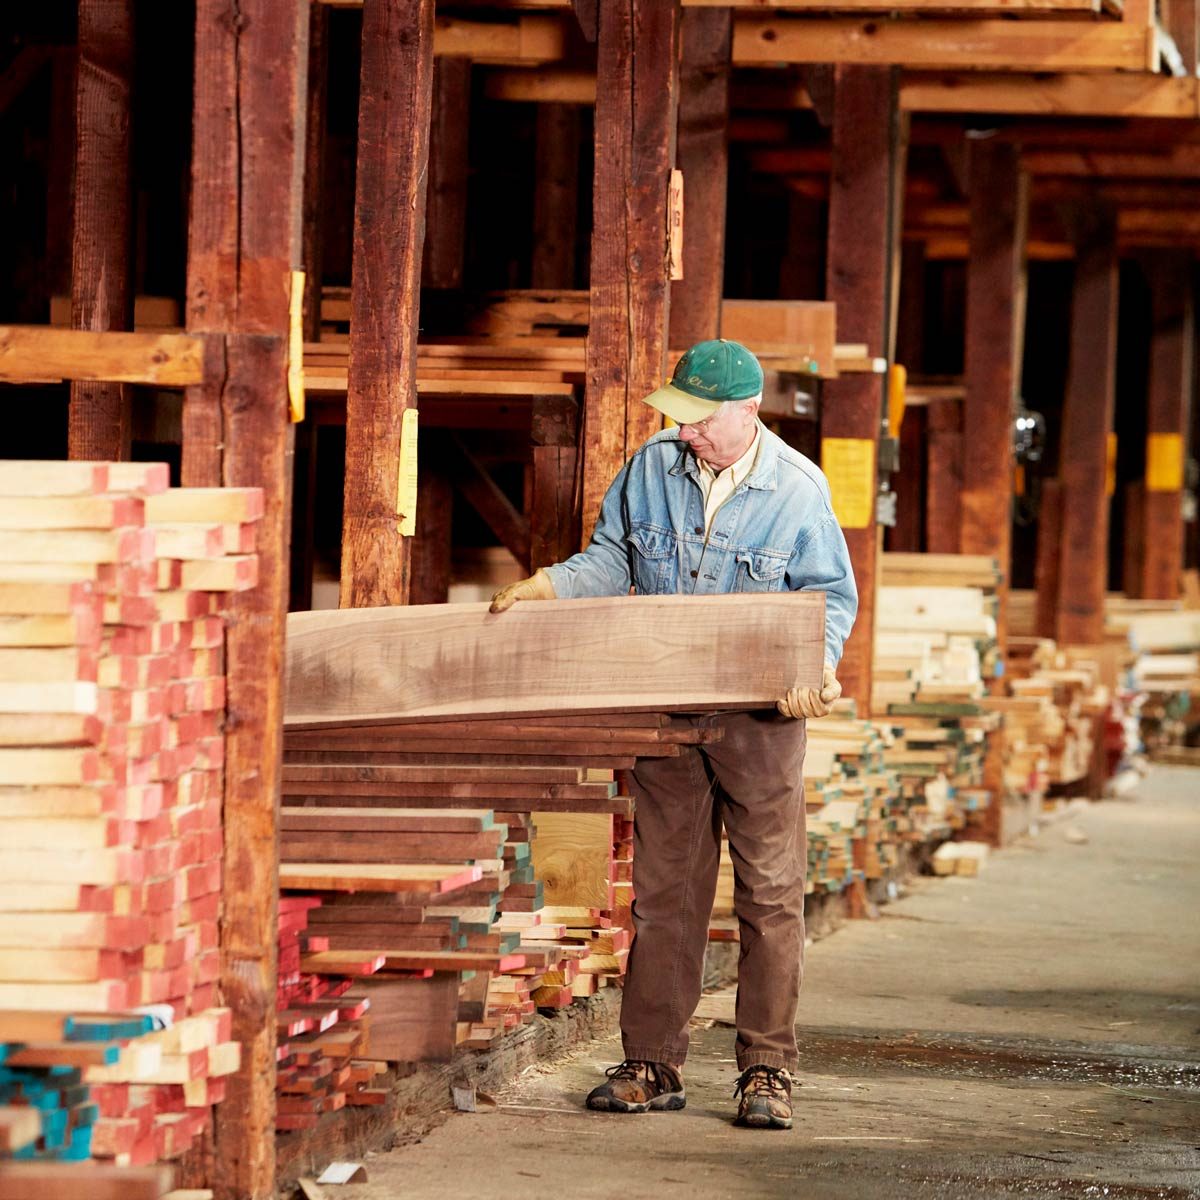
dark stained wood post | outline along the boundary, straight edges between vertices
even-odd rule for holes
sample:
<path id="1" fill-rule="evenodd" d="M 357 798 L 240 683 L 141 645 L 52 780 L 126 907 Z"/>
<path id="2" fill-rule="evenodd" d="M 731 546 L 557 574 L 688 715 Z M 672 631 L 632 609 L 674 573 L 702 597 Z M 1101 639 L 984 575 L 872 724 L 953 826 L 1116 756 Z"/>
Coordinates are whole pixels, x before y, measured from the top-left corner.
<path id="1" fill-rule="evenodd" d="M 233 1036 L 242 1046 L 241 1068 L 229 1080 L 227 1100 L 216 1108 L 212 1183 L 217 1200 L 258 1200 L 275 1196 L 275 1110 L 278 860 L 284 626 L 287 606 L 291 436 L 287 387 L 291 272 L 300 266 L 305 77 L 308 12 L 307 0 L 197 0 L 191 218 L 189 233 L 187 328 L 208 335 L 207 383 L 188 392 L 184 413 L 184 483 L 263 487 L 267 509 L 258 530 L 259 585 L 232 598 L 226 641 L 228 679 L 224 811 L 224 869 L 220 993 L 233 1012 Z"/>
<path id="2" fill-rule="evenodd" d="M 963 407 L 962 402 L 946 400 L 930 403 L 927 416 L 926 499 L 925 548 L 928 553 L 959 553 L 962 503 Z"/>
<path id="3" fill-rule="evenodd" d="M 885 535 L 885 546 L 888 551 L 917 552 L 923 549 L 926 489 L 927 419 L 929 406 L 910 406 L 905 413 L 899 433 L 899 470 L 892 483 L 896 496 L 896 523 Z M 904 365 L 910 379 L 922 373 L 924 360 L 925 255 L 923 242 L 907 241 L 902 244 L 900 258 L 900 290 L 896 335 L 896 361 Z"/>
<path id="4" fill-rule="evenodd" d="M 408 601 L 411 540 L 399 531 L 401 519 L 415 514 L 398 512 L 402 427 L 406 410 L 416 409 L 416 355 L 433 69 L 433 0 L 364 0 L 352 279 L 350 353 L 347 404 L 346 457 L 340 599 L 343 608 L 398 604 Z"/>
<path id="5" fill-rule="evenodd" d="M 532 460 L 530 505 L 530 557 L 533 568 L 554 564 L 573 553 L 578 544 L 578 510 L 576 504 L 578 406 L 574 400 L 566 397 L 545 397 L 535 400 L 532 421 Z"/>
<path id="6" fill-rule="evenodd" d="M 1143 592 L 1143 579 L 1145 548 L 1142 540 L 1143 536 L 1145 490 L 1144 479 L 1127 483 L 1123 491 L 1124 520 L 1123 525 L 1124 541 L 1122 563 L 1122 591 L 1129 597 L 1141 597 Z"/>
<path id="7" fill-rule="evenodd" d="M 683 279 L 671 284 L 670 351 L 683 350 L 697 342 L 719 336 L 724 279 L 726 198 L 727 192 L 729 94 L 732 10 L 694 8 L 683 11 L 678 126 L 678 164 L 684 179 Z"/>
<path id="8" fill-rule="evenodd" d="M 587 380 L 584 430 L 583 539 L 589 539 L 604 493 L 628 456 L 660 427 L 661 417 L 641 401 L 665 379 L 669 309 L 668 189 L 675 156 L 680 11 L 679 0 L 612 0 L 600 6 L 599 20 L 590 318 L 587 340 Z"/>
<path id="9" fill-rule="evenodd" d="M 534 288 L 571 289 L 575 284 L 580 160 L 580 110 L 577 105 L 562 103 L 543 103 L 536 106 L 534 232 L 530 282 Z"/>
<path id="10" fill-rule="evenodd" d="M 411 573 L 410 604 L 443 603 L 447 601 L 451 575 L 454 490 L 445 462 L 441 431 L 428 431 L 423 436 L 420 449 L 419 474 L 419 502 L 417 511 L 416 534 L 413 540 Z"/>
<path id="11" fill-rule="evenodd" d="M 46 204 L 46 287 L 49 297 L 71 296 L 72 231 L 74 204 L 74 178 L 76 135 L 76 78 L 77 48 L 71 46 L 56 48 L 53 58 L 49 120 L 50 126 L 48 150 Z"/>
<path id="12" fill-rule="evenodd" d="M 429 154 L 426 219 L 427 233 L 424 244 L 423 282 L 428 288 L 455 289 L 462 287 L 466 230 L 468 165 L 468 141 L 471 87 L 471 62 L 468 58 L 441 56 L 436 61 L 434 69 Z"/>
<path id="13" fill-rule="evenodd" d="M 1106 483 L 1108 435 L 1113 428 L 1118 297 L 1118 280 L 1115 215 L 1098 203 L 1078 213 L 1076 272 L 1073 291 L 1068 373 L 1062 425 L 1059 476 L 1063 500 L 1057 641 L 1065 645 L 1094 645 L 1102 641 L 1108 556 L 1109 502 Z"/>
<path id="14" fill-rule="evenodd" d="M 77 65 L 75 187 L 72 262 L 72 327 L 99 331 L 133 329 L 133 291 L 131 281 L 132 205 L 131 182 L 131 100 L 134 59 L 134 0 L 79 0 Z M 70 388 L 67 453 L 74 459 L 116 460 L 129 458 L 131 435 L 131 389 L 125 383 L 72 381 Z"/>
<path id="15" fill-rule="evenodd" d="M 963 554 L 987 555 L 998 560 L 1002 576 L 997 591 L 997 637 L 1002 654 L 1007 642 L 1008 593 L 1011 570 L 1011 511 L 1014 465 L 1012 428 L 1020 382 L 1025 316 L 1025 249 L 1029 183 L 1019 164 L 1017 146 L 985 140 L 969 141 L 969 250 L 967 269 L 964 429 L 968 432 L 963 442 L 960 549 Z"/>
<path id="16" fill-rule="evenodd" d="M 1152 296 L 1152 330 L 1147 400 L 1146 468 L 1141 513 L 1142 562 L 1139 595 L 1148 599 L 1178 599 L 1184 562 L 1184 531 L 1183 510 L 1184 466 L 1187 457 L 1194 371 L 1194 338 L 1191 260 L 1185 252 L 1163 250 L 1147 256 L 1146 265 Z"/>
<path id="17" fill-rule="evenodd" d="M 893 280 L 896 271 L 897 223 L 902 183 L 901 120 L 898 109 L 896 71 L 886 67 L 836 66 L 834 73 L 835 104 L 829 211 L 826 299 L 836 302 L 839 341 L 867 344 L 869 356 L 888 356 L 891 346 Z M 875 508 L 876 468 L 884 408 L 883 375 L 854 373 L 826 383 L 821 414 L 822 461 L 830 477 L 835 507 L 848 543 L 859 592 L 859 613 L 838 672 L 846 695 L 855 698 L 863 715 L 870 709 L 879 537 Z"/>
<path id="18" fill-rule="evenodd" d="M 304 188 L 303 211 L 303 264 L 305 272 L 304 308 L 304 337 L 307 342 L 319 342 L 321 333 L 321 306 L 323 271 L 323 241 L 329 69 L 329 5 L 314 2 L 310 9 Z"/>
<path id="19" fill-rule="evenodd" d="M 1061 489 L 1056 478 L 1042 481 L 1038 517 L 1035 575 L 1036 605 L 1035 616 L 1036 636 L 1053 639 L 1057 636 L 1061 551 L 1062 517 L 1062 498 Z"/>

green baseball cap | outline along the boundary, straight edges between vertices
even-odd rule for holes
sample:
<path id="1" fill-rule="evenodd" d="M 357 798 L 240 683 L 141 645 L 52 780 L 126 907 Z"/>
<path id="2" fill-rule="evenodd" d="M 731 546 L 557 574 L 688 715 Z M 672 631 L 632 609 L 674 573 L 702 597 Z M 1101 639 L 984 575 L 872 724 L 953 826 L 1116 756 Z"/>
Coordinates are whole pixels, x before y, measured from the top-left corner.
<path id="1" fill-rule="evenodd" d="M 644 402 L 680 424 L 697 423 L 717 412 L 724 403 L 754 398 L 761 394 L 763 387 L 763 371 L 755 355 L 740 343 L 723 339 L 714 339 L 698 343 L 685 352 L 676 366 L 671 380 L 645 398 Z"/>

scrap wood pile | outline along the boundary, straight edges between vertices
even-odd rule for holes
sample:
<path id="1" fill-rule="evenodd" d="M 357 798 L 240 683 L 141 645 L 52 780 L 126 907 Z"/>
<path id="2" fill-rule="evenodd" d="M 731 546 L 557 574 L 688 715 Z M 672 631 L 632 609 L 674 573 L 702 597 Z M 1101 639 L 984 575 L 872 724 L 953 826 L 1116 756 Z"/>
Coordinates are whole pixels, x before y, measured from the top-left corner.
<path id="1" fill-rule="evenodd" d="M 0 1155 L 63 1161 L 93 1157 L 133 1167 L 181 1156 L 205 1127 L 240 1057 L 228 1010 L 216 1006 L 222 837 L 225 594 L 256 582 L 255 523 L 264 510 L 259 490 L 169 489 L 165 464 L 9 462 L 0 469 L 0 947 Z"/>

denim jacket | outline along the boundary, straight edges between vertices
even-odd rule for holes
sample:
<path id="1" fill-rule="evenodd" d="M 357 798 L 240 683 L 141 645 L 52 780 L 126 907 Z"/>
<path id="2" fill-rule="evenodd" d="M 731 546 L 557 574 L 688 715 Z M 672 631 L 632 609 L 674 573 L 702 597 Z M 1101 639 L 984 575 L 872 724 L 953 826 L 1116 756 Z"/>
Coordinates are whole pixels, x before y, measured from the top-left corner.
<path id="1" fill-rule="evenodd" d="M 696 459 L 671 428 L 646 441 L 622 468 L 606 494 L 591 541 L 583 551 L 547 569 L 557 596 L 567 598 L 627 594 L 631 586 L 637 594 L 698 594 L 815 590 L 826 592 L 826 661 L 836 666 L 857 612 L 857 591 L 845 539 L 833 513 L 827 480 L 813 463 L 764 427 L 756 466 L 715 515 L 709 537 L 704 534 L 704 506 Z"/>

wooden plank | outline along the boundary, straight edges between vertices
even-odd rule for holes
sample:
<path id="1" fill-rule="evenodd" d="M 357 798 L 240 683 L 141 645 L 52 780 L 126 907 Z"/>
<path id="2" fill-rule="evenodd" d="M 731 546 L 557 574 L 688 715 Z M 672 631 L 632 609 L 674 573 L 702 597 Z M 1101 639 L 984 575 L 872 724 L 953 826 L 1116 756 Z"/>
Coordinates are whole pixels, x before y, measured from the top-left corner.
<path id="1" fill-rule="evenodd" d="M 392 977 L 372 977 L 356 982 L 352 995 L 366 995 L 370 1001 L 370 1050 L 372 1055 L 391 1062 L 449 1061 L 455 1052 L 455 1024 L 458 1008 L 458 977 L 450 972 L 436 973 L 429 979 L 408 979 Z"/>
<path id="2" fill-rule="evenodd" d="M 1180 597 L 1184 554 L 1183 490 L 1194 382 L 1194 326 L 1191 258 L 1176 251 L 1165 250 L 1146 255 L 1145 264 L 1151 290 L 1152 322 L 1146 417 L 1147 441 L 1145 484 L 1141 507 L 1142 562 L 1137 597 L 1174 600 Z"/>
<path id="3" fill-rule="evenodd" d="M 600 7 L 591 268 L 590 319 L 588 326 L 583 475 L 582 537 L 589 541 L 604 494 L 626 459 L 661 426 L 661 417 L 642 402 L 665 378 L 669 303 L 667 203 L 669 175 L 674 164 L 679 51 L 679 0 L 615 0 Z"/>
<path id="4" fill-rule="evenodd" d="M 482 871 L 478 867 L 458 865 L 364 864 L 286 863 L 279 867 L 279 884 L 281 888 L 363 892 L 410 893 L 441 895 L 466 886 L 482 877 Z"/>
<path id="5" fill-rule="evenodd" d="M 83 1163 L 9 1162 L 0 1169 L 0 1200 L 76 1200 L 85 1195 L 91 1200 L 160 1200 L 173 1186 L 174 1168 L 170 1166 L 120 1167 L 93 1161 Z"/>
<path id="6" fill-rule="evenodd" d="M 1021 381 L 1025 316 L 1025 235 L 1028 206 L 1028 180 L 1021 170 L 1016 147 L 978 139 L 969 143 L 970 209 L 970 250 L 967 271 L 964 426 L 971 434 L 963 440 L 960 546 L 962 554 L 988 555 L 998 561 L 1003 577 L 997 587 L 997 639 L 1002 655 L 1006 646 L 1008 581 L 1010 574 L 1013 476 L 1014 466 L 1012 428 Z"/>
<path id="7" fill-rule="evenodd" d="M 580 707 L 662 711 L 684 707 L 716 708 L 770 704 L 793 685 L 819 682 L 825 596 L 818 592 L 756 595 L 752 606 L 741 596 L 639 596 L 543 602 L 516 607 L 497 618 L 482 604 L 292 614 L 288 620 L 287 721 L 292 728 L 340 720 L 347 722 L 471 714 L 573 711 Z M 740 618 L 720 640 L 710 637 L 714 622 L 726 622 L 735 610 Z"/>
<path id="8" fill-rule="evenodd" d="M 40 326 L 0 326 L 0 382 L 55 382 L 63 380 L 107 381 L 176 387 L 197 383 L 202 379 L 202 343 L 198 338 L 184 334 L 141 333 L 60 329 Z"/>
<path id="9" fill-rule="evenodd" d="M 576 270 L 581 120 L 578 106 L 571 103 L 539 103 L 536 112 L 535 151 L 535 179 L 531 283 L 534 288 L 565 288 L 576 285 Z"/>
<path id="10" fill-rule="evenodd" d="M 343 830 L 418 833 L 435 831 L 473 833 L 493 828 L 495 824 L 491 810 L 461 811 L 427 808 L 378 808 L 367 811 L 354 807 L 285 807 L 281 814 L 281 827 L 284 831 Z"/>
<path id="11" fill-rule="evenodd" d="M 368 0 L 364 7 L 354 232 L 351 342 L 346 413 L 346 454 L 340 596 L 343 608 L 407 603 L 410 585 L 411 543 L 400 531 L 400 521 L 416 514 L 398 512 L 402 436 L 415 437 L 415 430 L 402 434 L 405 411 L 416 408 L 416 350 L 433 70 L 433 0 Z"/>
<path id="12" fill-rule="evenodd" d="M 1114 213 L 1098 204 L 1086 214 L 1079 213 L 1078 252 L 1072 305 L 1069 362 L 1060 445 L 1060 480 L 1063 498 L 1057 641 L 1076 645 L 1101 643 L 1104 632 L 1104 599 L 1107 581 L 1109 502 L 1106 486 L 1108 437 L 1113 425 L 1118 296 L 1118 276 Z"/>
<path id="13" fill-rule="evenodd" d="M 730 62 L 732 15 L 728 9 L 684 12 L 681 25 L 682 62 L 680 67 L 677 160 L 684 177 L 685 203 L 682 279 L 671 284 L 670 309 L 670 346 L 681 350 L 721 334 L 725 249 L 725 220 L 727 187 Z M 736 333 L 726 335 L 743 341 Z"/>
<path id="14" fill-rule="evenodd" d="M 800 17 L 739 14 L 734 23 L 733 58 L 734 67 L 768 67 L 786 63 L 827 63 L 853 65 L 897 65 L 928 70 L 957 69 L 1003 71 L 1155 71 L 1157 55 L 1151 30 L 1126 22 L 1085 24 L 1064 20 L 1015 21 L 1003 19 L 872 19 Z"/>
<path id="15" fill-rule="evenodd" d="M 440 57 L 434 65 L 426 206 L 426 234 L 424 244 L 422 283 L 430 288 L 453 289 L 462 287 L 466 234 L 469 118 L 470 113 L 471 61 L 464 57 Z"/>
<path id="16" fill-rule="evenodd" d="M 840 340 L 866 343 L 869 356 L 889 354 L 901 134 L 894 72 L 884 68 L 838 67 L 834 79 L 833 171 L 830 188 L 826 298 L 837 305 Z M 856 479 L 831 481 L 835 510 L 845 533 L 859 593 L 858 615 L 838 670 L 845 694 L 858 700 L 861 712 L 869 711 L 874 634 L 876 570 L 879 537 L 875 517 L 875 469 L 883 410 L 881 375 L 846 375 L 827 384 L 821 423 L 823 465 L 828 465 L 826 447 L 831 439 L 862 450 L 867 461 Z M 852 520 L 844 506 L 848 498 L 857 500 Z M 864 494 L 846 497 L 852 486 Z"/>
<path id="17" fill-rule="evenodd" d="M 569 813 L 537 812 L 532 819 L 538 833 L 533 842 L 533 860 L 537 876 L 544 884 L 544 896 L 547 904 L 605 908 L 612 908 L 612 879 L 613 837 L 612 816 L 606 813 Z"/>
<path id="18" fill-rule="evenodd" d="M 132 99 L 134 64 L 134 0 L 81 0 L 78 9 L 75 166 L 72 259 L 72 327 L 93 332 L 133 329 L 132 246 Z M 130 389 L 117 381 L 80 380 L 72 379 L 68 415 L 68 455 L 75 460 L 118 460 L 130 457 L 132 414 Z"/>

